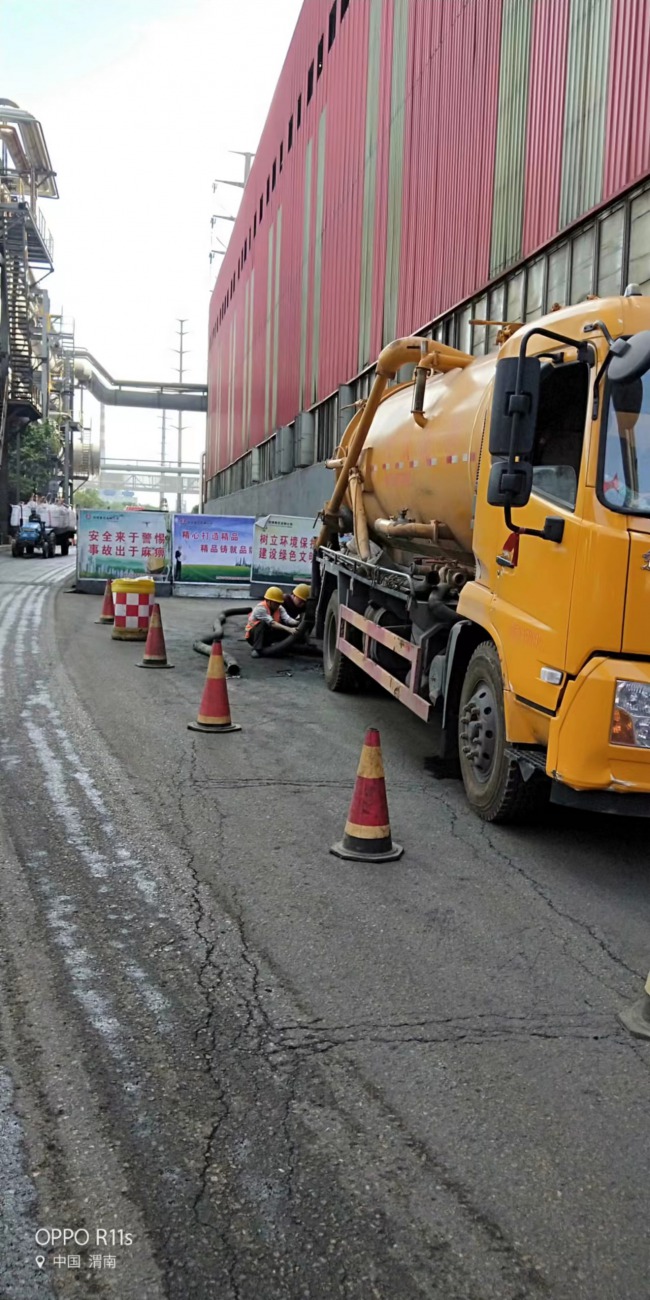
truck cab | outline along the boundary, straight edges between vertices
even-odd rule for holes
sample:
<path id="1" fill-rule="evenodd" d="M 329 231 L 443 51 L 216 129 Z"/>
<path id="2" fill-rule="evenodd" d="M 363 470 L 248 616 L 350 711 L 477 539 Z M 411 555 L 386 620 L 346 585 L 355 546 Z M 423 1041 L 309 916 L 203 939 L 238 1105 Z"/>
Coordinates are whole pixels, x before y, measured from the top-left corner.
<path id="1" fill-rule="evenodd" d="M 580 305 L 516 333 L 502 348 L 498 362 L 477 487 L 474 543 L 477 576 L 461 592 L 457 611 L 475 627 L 484 628 L 496 648 L 502 682 L 504 743 L 521 767 L 542 769 L 551 780 L 555 802 L 612 812 L 650 812 L 650 300 L 631 291 L 623 298 Z M 494 783 L 494 763 L 487 762 L 495 684 L 485 676 L 464 686 L 459 704 L 460 761 L 466 785 L 478 800 L 488 799 Z M 513 428 L 515 410 L 521 411 L 518 430 Z M 502 482 L 514 468 L 510 486 Z"/>

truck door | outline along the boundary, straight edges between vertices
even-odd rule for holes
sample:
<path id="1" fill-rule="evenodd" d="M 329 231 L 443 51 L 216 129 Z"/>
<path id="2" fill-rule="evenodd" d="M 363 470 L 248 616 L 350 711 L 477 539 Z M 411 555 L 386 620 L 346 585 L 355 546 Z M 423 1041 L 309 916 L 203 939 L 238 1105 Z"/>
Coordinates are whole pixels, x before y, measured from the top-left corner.
<path id="1" fill-rule="evenodd" d="M 502 645 L 511 690 L 519 697 L 552 712 L 555 708 L 561 684 L 541 678 L 542 669 L 563 671 L 565 667 L 571 601 L 578 546 L 584 475 L 581 470 L 586 454 L 585 441 L 589 396 L 589 366 L 582 362 L 563 362 L 543 364 L 533 457 L 533 491 L 528 505 L 513 512 L 513 521 L 520 527 L 542 529 L 548 516 L 564 521 L 564 533 L 560 544 L 524 534 L 508 549 L 489 563 L 493 579 L 492 617 Z M 507 528 L 501 518 L 502 543 L 507 541 Z M 494 538 L 493 524 L 488 530 Z"/>

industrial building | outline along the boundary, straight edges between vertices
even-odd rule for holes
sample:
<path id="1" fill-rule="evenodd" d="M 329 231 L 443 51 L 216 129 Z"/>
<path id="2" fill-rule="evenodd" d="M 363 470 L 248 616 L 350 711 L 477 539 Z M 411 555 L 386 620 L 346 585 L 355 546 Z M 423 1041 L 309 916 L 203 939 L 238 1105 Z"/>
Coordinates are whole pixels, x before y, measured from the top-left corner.
<path id="1" fill-rule="evenodd" d="M 205 479 L 206 509 L 258 514 L 279 511 L 308 514 L 321 508 L 334 480 L 323 462 L 335 449 L 354 403 L 368 394 L 374 360 L 383 344 L 398 336 L 421 333 L 479 355 L 496 346 L 497 327 L 474 321 L 532 321 L 555 304 L 577 303 L 591 295 L 616 295 L 631 280 L 650 292 L 650 0 L 305 0 L 276 90 L 211 301 L 209 325 L 208 418 Z"/>
<path id="2" fill-rule="evenodd" d="M 50 379 L 47 296 L 41 282 L 53 269 L 52 241 L 40 208 L 39 199 L 58 199 L 56 179 L 40 123 L 29 113 L 10 100 L 3 97 L 0 101 L 0 536 L 4 535 L 7 523 L 9 502 L 8 457 L 9 446 L 26 424 L 47 414 Z"/>

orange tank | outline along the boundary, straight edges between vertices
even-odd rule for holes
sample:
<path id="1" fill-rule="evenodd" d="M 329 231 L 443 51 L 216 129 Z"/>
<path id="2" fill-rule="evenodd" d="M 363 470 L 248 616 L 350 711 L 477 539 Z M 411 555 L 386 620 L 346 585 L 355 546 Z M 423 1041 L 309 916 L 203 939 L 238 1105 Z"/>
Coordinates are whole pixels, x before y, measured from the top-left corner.
<path id="1" fill-rule="evenodd" d="M 421 428 L 411 413 L 414 385 L 408 384 L 387 392 L 379 405 L 358 463 L 363 479 L 363 502 L 371 536 L 387 550 L 425 554 L 452 553 L 458 557 L 472 561 L 473 506 L 481 446 L 498 352 L 471 362 L 467 367 L 432 376 L 426 383 L 423 411 L 426 422 Z M 388 539 L 372 526 L 378 521 L 394 521 L 401 516 L 412 522 L 428 525 L 435 521 L 446 526 L 452 536 L 435 544 L 423 537 Z M 342 444 L 345 449 L 359 420 L 358 414 L 345 431 Z M 352 505 L 349 487 L 345 499 L 348 506 Z"/>

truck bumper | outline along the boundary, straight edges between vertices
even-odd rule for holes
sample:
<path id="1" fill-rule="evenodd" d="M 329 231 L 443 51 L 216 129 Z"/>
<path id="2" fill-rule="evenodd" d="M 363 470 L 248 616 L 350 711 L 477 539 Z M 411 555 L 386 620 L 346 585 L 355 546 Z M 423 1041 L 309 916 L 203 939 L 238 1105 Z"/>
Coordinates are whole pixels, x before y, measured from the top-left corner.
<path id="1" fill-rule="evenodd" d="M 632 660 L 616 660 L 598 658 L 590 661 L 577 678 L 568 683 L 558 713 L 550 722 L 547 755 L 547 773 L 554 781 L 552 801 L 597 811 L 613 811 L 628 815 L 650 815 L 650 808 L 645 809 L 646 800 L 650 805 L 650 749 L 611 744 L 610 738 L 616 681 L 622 679 L 650 685 L 650 664 Z M 612 800 L 620 801 L 620 805 L 610 806 Z"/>
<path id="2" fill-rule="evenodd" d="M 644 818 L 650 817 L 650 793 L 616 793 L 604 791 L 576 790 L 554 779 L 551 786 L 551 803 L 585 812 Z"/>

